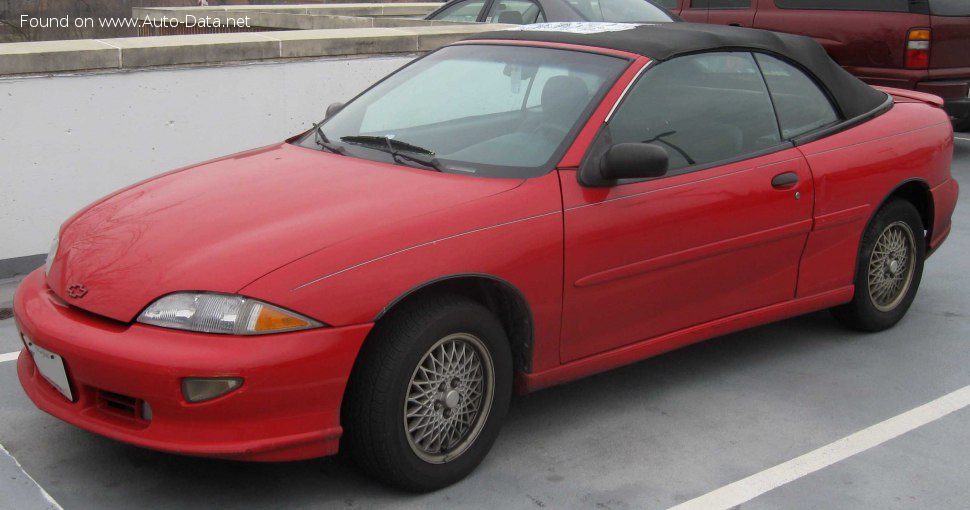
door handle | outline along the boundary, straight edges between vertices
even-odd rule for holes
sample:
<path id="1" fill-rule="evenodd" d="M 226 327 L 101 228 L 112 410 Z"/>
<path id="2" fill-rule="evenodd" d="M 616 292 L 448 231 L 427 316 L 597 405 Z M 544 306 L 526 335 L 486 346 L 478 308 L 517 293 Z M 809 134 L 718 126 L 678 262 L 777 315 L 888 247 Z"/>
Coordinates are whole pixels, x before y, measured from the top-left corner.
<path id="1" fill-rule="evenodd" d="M 775 176 L 771 182 L 772 187 L 779 189 L 789 189 L 795 186 L 799 181 L 799 177 L 797 173 L 793 172 L 787 172 Z"/>

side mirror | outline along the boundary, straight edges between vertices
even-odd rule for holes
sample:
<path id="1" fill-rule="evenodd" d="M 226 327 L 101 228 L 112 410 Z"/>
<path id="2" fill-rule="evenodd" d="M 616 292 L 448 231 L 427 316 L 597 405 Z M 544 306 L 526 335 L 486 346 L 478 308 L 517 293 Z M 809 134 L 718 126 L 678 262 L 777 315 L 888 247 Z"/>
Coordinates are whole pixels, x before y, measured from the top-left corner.
<path id="1" fill-rule="evenodd" d="M 665 175 L 668 169 L 669 159 L 667 151 L 661 146 L 650 143 L 621 143 L 612 146 L 603 157 L 600 166 L 600 175 L 604 181 L 613 181 L 621 179 L 635 179 L 659 177 Z"/>
<path id="2" fill-rule="evenodd" d="M 331 117 L 338 112 L 344 107 L 344 103 L 338 102 L 334 102 L 336 103 L 332 103 L 327 107 L 325 115 L 325 120 Z"/>

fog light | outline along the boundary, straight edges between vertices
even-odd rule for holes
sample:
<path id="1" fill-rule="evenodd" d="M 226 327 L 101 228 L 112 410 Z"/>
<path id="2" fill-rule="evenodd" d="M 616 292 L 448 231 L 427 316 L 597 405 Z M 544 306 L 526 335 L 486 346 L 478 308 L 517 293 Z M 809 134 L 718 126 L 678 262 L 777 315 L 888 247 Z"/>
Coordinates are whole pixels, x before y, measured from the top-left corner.
<path id="1" fill-rule="evenodd" d="M 141 416 L 143 420 L 147 421 L 151 421 L 153 416 L 152 411 L 150 405 L 146 402 L 142 402 L 141 411 Z"/>
<path id="2" fill-rule="evenodd" d="M 243 380 L 240 378 L 186 378 L 182 380 L 182 391 L 185 398 L 188 402 L 193 403 L 204 402 L 219 397 L 239 388 L 242 384 Z"/>

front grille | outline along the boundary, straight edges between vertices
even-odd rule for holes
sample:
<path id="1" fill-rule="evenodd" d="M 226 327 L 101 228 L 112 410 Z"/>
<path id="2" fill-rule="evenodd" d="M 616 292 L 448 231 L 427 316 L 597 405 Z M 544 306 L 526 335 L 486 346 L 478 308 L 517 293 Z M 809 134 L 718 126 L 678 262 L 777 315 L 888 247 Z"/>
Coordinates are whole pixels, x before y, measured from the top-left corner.
<path id="1" fill-rule="evenodd" d="M 142 415 L 141 411 L 143 403 L 140 399 L 133 397 L 103 390 L 98 390 L 98 399 L 99 405 L 103 410 L 129 418 L 133 419 L 142 420 Z"/>

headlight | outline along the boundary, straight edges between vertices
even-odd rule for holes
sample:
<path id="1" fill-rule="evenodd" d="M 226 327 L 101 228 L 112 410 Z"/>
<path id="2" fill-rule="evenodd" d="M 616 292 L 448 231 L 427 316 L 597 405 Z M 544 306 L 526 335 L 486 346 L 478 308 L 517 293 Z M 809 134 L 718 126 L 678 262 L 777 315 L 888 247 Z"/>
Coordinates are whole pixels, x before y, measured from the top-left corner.
<path id="1" fill-rule="evenodd" d="M 59 236 L 55 234 L 55 236 L 51 243 L 49 251 L 46 258 L 45 265 L 45 274 L 49 273 L 55 259 L 56 253 L 59 243 Z"/>
<path id="2" fill-rule="evenodd" d="M 323 326 L 322 324 L 306 317 L 257 300 L 240 296 L 214 293 L 178 293 L 165 296 L 155 301 L 140 314 L 137 321 L 141 323 L 168 328 L 199 332 L 241 335 L 255 335 L 309 329 Z"/>

